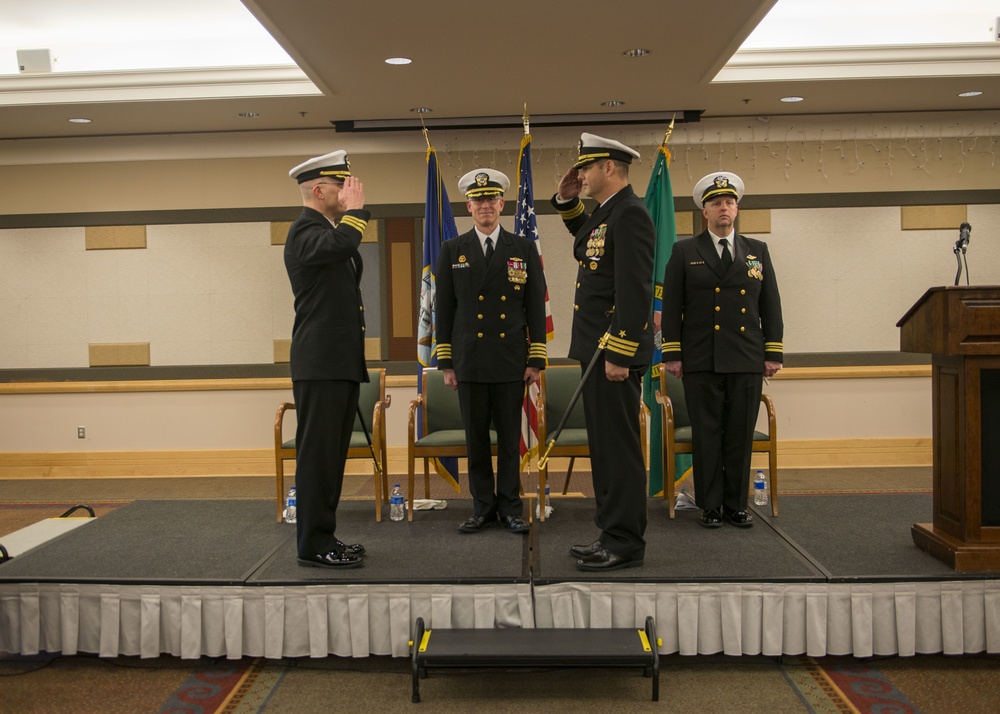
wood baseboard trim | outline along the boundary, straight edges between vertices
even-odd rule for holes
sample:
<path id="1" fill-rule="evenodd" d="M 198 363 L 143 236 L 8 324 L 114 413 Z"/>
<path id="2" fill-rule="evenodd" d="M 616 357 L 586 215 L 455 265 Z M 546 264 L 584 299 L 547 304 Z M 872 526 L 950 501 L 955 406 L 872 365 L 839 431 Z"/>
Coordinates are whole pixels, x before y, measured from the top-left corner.
<path id="1" fill-rule="evenodd" d="M 254 476 L 275 474 L 273 449 L 241 449 L 235 450 L 190 450 L 111 452 L 0 453 L 0 479 L 136 478 L 163 477 Z M 842 468 L 908 466 L 930 466 L 932 462 L 932 441 L 930 437 L 913 438 L 804 440 L 779 441 L 779 468 Z M 397 476 L 406 475 L 406 446 L 391 446 L 389 450 L 389 474 Z M 367 474 L 372 472 L 372 464 L 364 459 L 350 459 L 347 464 L 347 473 Z M 551 459 L 549 467 L 550 474 L 565 474 L 569 459 Z M 589 471 L 589 460 L 579 459 L 574 471 Z M 755 455 L 752 468 L 766 468 L 766 461 Z M 294 474 L 294 462 L 286 462 L 286 473 Z M 417 463 L 418 478 L 424 469 Z M 532 461 L 531 468 L 536 471 L 537 465 Z"/>

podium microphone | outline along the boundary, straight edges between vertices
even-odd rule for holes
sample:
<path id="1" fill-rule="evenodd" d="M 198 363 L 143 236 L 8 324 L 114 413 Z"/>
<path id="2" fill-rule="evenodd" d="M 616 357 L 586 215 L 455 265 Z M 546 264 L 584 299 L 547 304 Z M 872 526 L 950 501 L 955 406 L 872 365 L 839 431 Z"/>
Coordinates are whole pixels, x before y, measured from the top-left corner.
<path id="1" fill-rule="evenodd" d="M 971 226 L 968 222 L 963 222 L 960 226 L 960 236 L 959 240 L 963 247 L 968 245 L 970 240 Z"/>
<path id="2" fill-rule="evenodd" d="M 971 226 L 967 221 L 960 224 L 960 235 L 954 247 L 954 251 L 958 265 L 954 284 L 959 286 L 959 282 L 963 269 L 963 258 L 970 240 Z M 968 269 L 966 260 L 965 270 L 966 274 L 967 284 L 969 283 Z"/>

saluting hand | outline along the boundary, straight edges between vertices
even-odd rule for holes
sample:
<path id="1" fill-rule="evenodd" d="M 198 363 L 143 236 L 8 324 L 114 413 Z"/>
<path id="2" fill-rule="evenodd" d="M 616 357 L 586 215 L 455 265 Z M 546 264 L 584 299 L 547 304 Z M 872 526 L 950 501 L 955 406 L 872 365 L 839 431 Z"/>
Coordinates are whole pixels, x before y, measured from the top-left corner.
<path id="1" fill-rule="evenodd" d="M 559 183 L 557 191 L 557 198 L 561 201 L 567 201 L 573 198 L 578 197 L 582 189 L 582 182 L 579 176 L 576 168 L 570 168 L 562 178 Z"/>
<path id="2" fill-rule="evenodd" d="M 356 177 L 350 176 L 345 179 L 343 184 L 339 191 L 338 197 L 338 201 L 345 211 L 363 208 L 365 200 L 362 182 Z"/>

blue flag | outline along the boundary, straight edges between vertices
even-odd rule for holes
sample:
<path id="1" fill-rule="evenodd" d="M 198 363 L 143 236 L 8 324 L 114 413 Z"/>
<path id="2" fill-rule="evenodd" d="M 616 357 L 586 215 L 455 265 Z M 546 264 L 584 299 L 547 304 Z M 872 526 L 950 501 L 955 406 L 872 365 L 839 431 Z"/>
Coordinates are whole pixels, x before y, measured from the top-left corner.
<path id="1" fill-rule="evenodd" d="M 417 377 L 418 395 L 422 387 L 421 374 L 424 367 L 437 367 L 435 298 L 436 290 L 435 272 L 442 242 L 459 235 L 446 190 L 443 184 L 436 153 L 430 146 L 427 153 L 428 176 L 427 181 L 423 239 L 423 264 L 421 281 L 418 326 L 417 355 L 420 366 Z M 457 458 L 433 459 L 435 470 L 459 492 Z"/>

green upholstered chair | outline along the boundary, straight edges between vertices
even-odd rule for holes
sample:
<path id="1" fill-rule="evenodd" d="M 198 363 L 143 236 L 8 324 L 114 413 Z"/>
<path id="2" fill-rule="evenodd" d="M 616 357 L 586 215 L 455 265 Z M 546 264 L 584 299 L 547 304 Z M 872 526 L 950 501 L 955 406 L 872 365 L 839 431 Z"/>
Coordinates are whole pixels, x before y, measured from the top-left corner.
<path id="1" fill-rule="evenodd" d="M 370 382 L 360 384 L 359 402 L 358 406 L 360 414 L 356 417 L 349 448 L 347 458 L 372 460 L 373 448 L 382 469 L 381 479 L 373 463 L 375 494 L 376 520 L 381 522 L 382 504 L 388 501 L 387 475 L 387 445 L 385 421 L 385 411 L 390 405 L 392 397 L 385 394 L 385 369 L 371 367 L 368 371 Z M 277 512 L 277 521 L 281 522 L 285 496 L 284 481 L 284 461 L 296 459 L 295 437 L 285 440 L 283 434 L 283 422 L 286 412 L 296 410 L 293 403 L 284 403 L 279 405 L 276 415 L 274 433 L 275 447 Z M 361 423 L 360 415 L 365 415 L 365 426 L 373 443 L 370 447 Z"/>
<path id="2" fill-rule="evenodd" d="M 692 431 L 682 381 L 661 369 L 660 376 L 660 387 L 656 393 L 656 400 L 661 405 L 662 421 L 662 451 L 664 479 L 663 497 L 668 501 L 670 519 L 675 518 L 675 454 L 692 453 Z M 766 452 L 768 456 L 768 473 L 771 508 L 773 517 L 778 515 L 777 493 L 777 453 L 776 420 L 773 402 L 769 395 L 762 394 L 761 401 L 767 411 L 768 433 L 755 430 L 751 452 Z"/>
<path id="3" fill-rule="evenodd" d="M 458 393 L 445 385 L 443 372 L 435 368 L 425 368 L 421 376 L 421 392 L 416 399 L 410 402 L 408 418 L 408 452 L 407 456 L 408 476 L 407 498 L 408 502 L 408 521 L 413 519 L 415 464 L 417 458 L 423 459 L 424 471 L 424 498 L 430 498 L 430 460 L 434 458 L 454 457 L 467 458 L 467 446 Z M 417 419 L 420 419 L 423 437 L 417 437 Z M 494 456 L 496 453 L 496 433 L 491 431 Z"/>
<path id="4" fill-rule="evenodd" d="M 541 372 L 541 379 L 539 387 L 538 426 L 539 454 L 544 454 L 550 437 L 558 427 L 561 420 L 579 383 L 582 374 L 579 365 L 567 366 L 550 366 Z M 555 444 L 549 452 L 549 457 L 569 457 L 569 462 L 562 491 L 563 495 L 567 494 L 576 458 L 589 458 L 589 445 L 582 396 L 574 406 L 566 423 Z M 539 469 L 539 491 L 543 499 L 548 478 L 548 463 Z M 640 431 L 643 452 L 645 456 L 645 406 L 640 407 Z M 544 520 L 544 510 L 540 510 L 540 520 Z M 592 373 L 590 379 L 604 376 Z"/>

